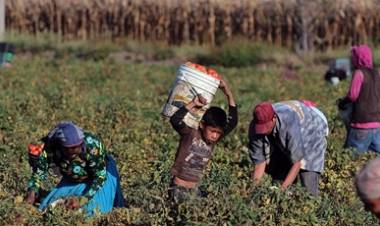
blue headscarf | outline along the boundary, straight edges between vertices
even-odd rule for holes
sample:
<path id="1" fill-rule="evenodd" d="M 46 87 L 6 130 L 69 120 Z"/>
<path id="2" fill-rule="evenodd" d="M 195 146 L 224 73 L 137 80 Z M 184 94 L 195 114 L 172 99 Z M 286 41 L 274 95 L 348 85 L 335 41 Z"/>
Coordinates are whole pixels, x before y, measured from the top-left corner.
<path id="1" fill-rule="evenodd" d="M 72 121 L 61 121 L 48 133 L 47 138 L 49 140 L 54 140 L 64 147 L 72 147 L 80 145 L 83 141 L 84 136 L 83 129 L 74 124 Z"/>

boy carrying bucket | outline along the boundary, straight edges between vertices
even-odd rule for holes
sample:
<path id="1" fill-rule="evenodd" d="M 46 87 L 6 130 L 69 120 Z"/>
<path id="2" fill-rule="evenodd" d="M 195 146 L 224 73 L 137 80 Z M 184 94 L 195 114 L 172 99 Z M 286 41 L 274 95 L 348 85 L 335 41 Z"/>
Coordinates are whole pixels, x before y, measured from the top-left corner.
<path id="1" fill-rule="evenodd" d="M 212 107 L 207 110 L 203 116 L 198 128 L 194 129 L 186 125 L 183 120 L 186 114 L 201 108 L 207 104 L 205 99 L 201 95 L 195 96 L 193 100 L 186 105 L 182 107 L 171 116 L 170 122 L 175 130 L 179 133 L 180 137 L 179 146 L 176 155 L 174 164 L 171 169 L 172 177 L 172 181 L 169 190 L 169 196 L 171 200 L 177 203 L 185 201 L 191 193 L 200 194 L 198 188 L 198 184 L 203 176 L 203 172 L 212 156 L 214 145 L 235 128 L 238 122 L 237 107 L 231 91 L 225 81 L 221 79 L 219 87 L 225 95 L 228 101 L 229 107 L 229 115 L 227 116 L 224 110 L 218 107 Z"/>

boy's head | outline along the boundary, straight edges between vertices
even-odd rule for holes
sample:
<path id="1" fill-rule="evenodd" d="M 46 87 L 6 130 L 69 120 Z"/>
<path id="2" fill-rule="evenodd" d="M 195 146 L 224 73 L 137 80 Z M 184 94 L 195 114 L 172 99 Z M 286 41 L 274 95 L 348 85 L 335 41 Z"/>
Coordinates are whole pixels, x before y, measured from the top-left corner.
<path id="1" fill-rule="evenodd" d="M 227 117 L 226 112 L 222 109 L 218 107 L 210 107 L 205 113 L 202 118 L 200 125 L 200 128 L 202 132 L 203 137 L 205 138 L 207 142 L 212 143 L 214 143 L 218 141 L 223 134 L 224 133 L 224 129 L 227 123 Z"/>

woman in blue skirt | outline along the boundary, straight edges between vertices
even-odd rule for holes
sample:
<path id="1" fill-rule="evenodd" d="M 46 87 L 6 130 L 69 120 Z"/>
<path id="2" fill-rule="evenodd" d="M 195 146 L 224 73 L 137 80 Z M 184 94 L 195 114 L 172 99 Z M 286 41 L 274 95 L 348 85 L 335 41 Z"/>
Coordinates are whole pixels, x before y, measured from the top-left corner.
<path id="1" fill-rule="evenodd" d="M 86 132 L 72 122 L 68 121 L 63 121 L 50 131 L 47 136 L 42 138 L 42 143 L 37 145 L 29 145 L 29 162 L 32 168 L 33 172 L 28 184 L 28 188 L 27 203 L 34 204 L 39 194 L 41 184 L 47 177 L 49 168 L 54 165 L 60 170 L 62 178 L 58 185 L 43 199 L 39 207 L 40 210 L 44 210 L 50 205 L 54 205 L 62 200 L 68 209 L 80 209 L 89 215 L 93 215 L 94 211 L 103 213 L 107 213 L 111 211 L 113 207 L 124 207 L 124 200 L 120 186 L 120 180 L 115 162 L 111 156 L 107 154 L 106 150 L 98 138 L 91 134 Z"/>

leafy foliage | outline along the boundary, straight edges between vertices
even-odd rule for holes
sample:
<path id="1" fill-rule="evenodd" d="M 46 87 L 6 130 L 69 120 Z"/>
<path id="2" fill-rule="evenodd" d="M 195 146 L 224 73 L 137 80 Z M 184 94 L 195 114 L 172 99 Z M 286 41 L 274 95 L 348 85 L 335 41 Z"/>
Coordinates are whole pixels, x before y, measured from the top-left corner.
<path id="1" fill-rule="evenodd" d="M 270 60 L 266 58 L 273 48 L 269 46 L 261 43 L 254 43 L 244 39 L 235 39 L 224 44 L 220 47 L 214 48 L 210 53 L 204 54 L 198 54 L 197 61 L 203 64 L 214 64 L 221 65 L 227 67 L 244 67 L 249 66 L 265 61 Z"/>
<path id="2" fill-rule="evenodd" d="M 380 222 L 365 211 L 354 190 L 352 179 L 355 173 L 363 163 L 374 155 L 369 153 L 359 157 L 353 156 L 351 151 L 341 149 L 345 133 L 344 126 L 336 118 L 335 99 L 344 94 L 348 84 L 344 83 L 337 87 L 327 86 L 322 79 L 325 68 L 321 65 L 302 65 L 295 69 L 296 76 L 290 78 L 282 76 L 285 65 L 269 63 L 241 68 L 216 68 L 228 81 L 239 104 L 239 127 L 217 146 L 214 157 L 200 186 L 208 194 L 207 198 L 195 198 L 178 206 L 173 206 L 167 199 L 167 190 L 170 179 L 170 172 L 179 138 L 165 120 L 161 119 L 160 113 L 175 75 L 177 65 L 137 64 L 118 64 L 105 58 L 81 60 L 63 57 L 47 60 L 41 54 L 30 57 L 20 57 L 15 59 L 13 68 L 1 71 L 0 108 L 0 220 L 3 225 L 188 225 L 376 225 Z M 42 136 L 58 121 L 65 119 L 74 120 L 85 129 L 98 134 L 117 161 L 123 190 L 128 204 L 127 208 L 117 209 L 108 214 L 88 219 L 78 213 L 71 212 L 59 207 L 43 214 L 23 202 L 27 180 L 31 173 L 27 162 L 26 145 Z M 320 181 L 321 197 L 311 198 L 300 185 L 293 186 L 285 193 L 271 187 L 276 184 L 267 176 L 261 185 L 255 187 L 249 179 L 251 167 L 247 149 L 247 131 L 253 105 L 264 100 L 278 101 L 288 99 L 309 99 L 317 102 L 322 110 L 327 114 L 331 130 L 325 164 L 325 170 Z M 218 92 L 214 104 L 227 108 L 223 95 Z M 44 188 L 50 189 L 59 179 L 52 176 Z"/>

